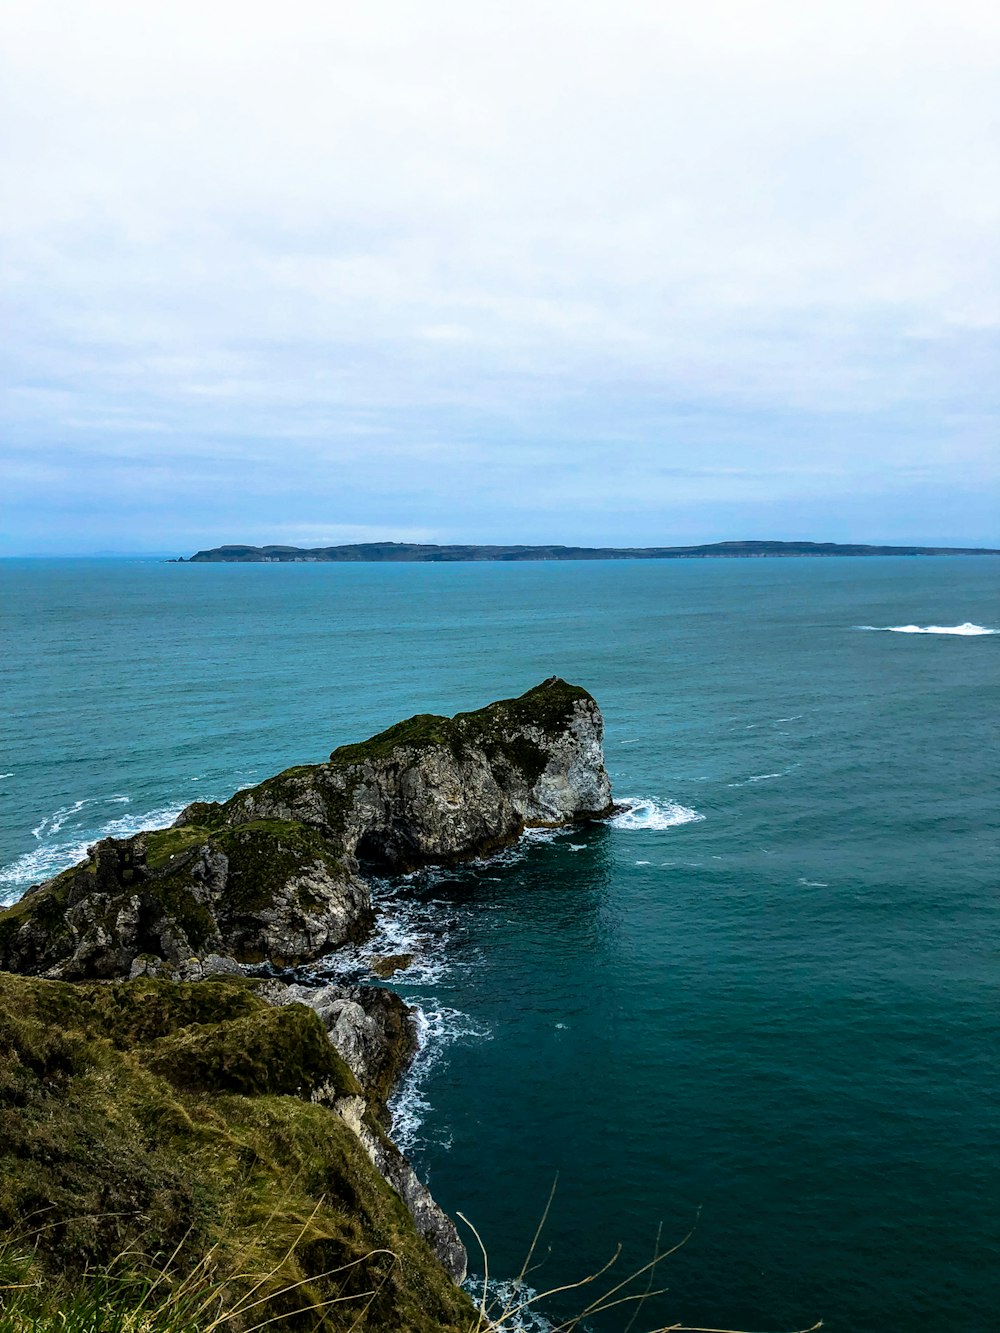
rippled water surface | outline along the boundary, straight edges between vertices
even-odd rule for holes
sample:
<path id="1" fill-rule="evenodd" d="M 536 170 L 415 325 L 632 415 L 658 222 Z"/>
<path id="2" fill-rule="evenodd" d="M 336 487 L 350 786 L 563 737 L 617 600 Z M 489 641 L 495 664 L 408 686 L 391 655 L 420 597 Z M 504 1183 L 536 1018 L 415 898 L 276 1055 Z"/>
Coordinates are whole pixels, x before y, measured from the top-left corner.
<path id="1" fill-rule="evenodd" d="M 386 944 L 416 953 L 398 988 L 421 1006 L 427 1043 L 399 1104 L 399 1129 L 444 1207 L 474 1219 L 500 1278 L 516 1274 L 557 1172 L 559 1184 L 531 1283 L 542 1288 L 582 1276 L 624 1245 L 621 1267 L 640 1267 L 655 1247 L 695 1233 L 660 1273 L 670 1292 L 647 1303 L 633 1330 L 671 1322 L 775 1331 L 814 1323 L 847 1331 L 995 1330 L 1000 1299 L 998 1044 L 998 561 L 952 558 L 440 566 L 182 566 L 140 561 L 0 562 L 6 731 L 0 765 L 0 892 L 5 900 L 79 856 L 94 837 L 163 822 L 194 797 L 214 798 L 418 711 L 452 712 L 520 691 L 555 672 L 589 687 L 604 707 L 608 769 L 629 810 L 609 825 L 539 837 L 486 865 L 384 885 Z M 556 1316 L 591 1300 L 589 1289 L 549 1308 Z M 624 1331 L 631 1313 L 618 1311 L 592 1327 Z"/>

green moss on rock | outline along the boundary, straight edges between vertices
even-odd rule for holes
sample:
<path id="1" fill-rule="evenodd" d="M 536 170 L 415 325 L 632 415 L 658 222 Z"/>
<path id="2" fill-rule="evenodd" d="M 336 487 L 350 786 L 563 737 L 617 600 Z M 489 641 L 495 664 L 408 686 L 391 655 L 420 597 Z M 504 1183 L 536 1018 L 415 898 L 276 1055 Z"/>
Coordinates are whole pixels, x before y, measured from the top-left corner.
<path id="1" fill-rule="evenodd" d="M 529 782 L 535 782 L 544 770 L 549 758 L 544 747 L 522 734 L 529 729 L 535 729 L 548 739 L 556 738 L 565 728 L 577 704 L 593 700 L 586 690 L 554 677 L 519 696 L 495 702 L 481 709 L 448 717 L 430 714 L 420 714 L 397 724 L 363 742 L 342 746 L 332 752 L 329 763 L 338 767 L 390 759 L 401 749 L 417 750 L 445 746 L 459 761 L 472 748 L 480 748 L 492 760 L 502 758 L 523 773 Z"/>
<path id="2" fill-rule="evenodd" d="M 208 829 L 219 827 L 224 821 L 224 805 L 219 802 L 194 802 L 185 808 L 175 827 L 182 828 L 187 825 L 191 824 Z"/>
<path id="3" fill-rule="evenodd" d="M 210 838 L 210 831 L 206 826 L 194 824 L 186 824 L 182 826 L 155 831 L 144 834 L 147 866 L 151 872 L 163 870 L 178 858 L 204 844 Z"/>
<path id="4" fill-rule="evenodd" d="M 331 753 L 330 762 L 336 765 L 353 765 L 372 760 L 383 760 L 389 758 L 400 748 L 420 749 L 445 746 L 452 750 L 461 745 L 461 738 L 456 731 L 451 718 L 430 714 L 420 714 L 400 722 L 364 741 L 341 746 Z"/>
<path id="5" fill-rule="evenodd" d="M 145 1063 L 179 1087 L 192 1090 L 233 1092 L 253 1097 L 271 1093 L 311 1098 L 319 1095 L 328 1098 L 361 1094 L 356 1078 L 334 1049 L 316 1013 L 301 1004 L 279 1009 L 266 1008 L 226 1021 L 195 1025 L 155 1041 Z"/>
<path id="6" fill-rule="evenodd" d="M 332 854 L 330 845 L 318 830 L 296 821 L 258 819 L 221 830 L 213 836 L 213 845 L 223 852 L 229 861 L 226 887 L 226 908 L 229 913 L 255 913 L 266 908 L 273 899 L 276 886 L 283 885 L 317 863 L 334 876 L 340 871 L 340 860 Z M 317 904 L 305 902 L 307 908 Z"/>

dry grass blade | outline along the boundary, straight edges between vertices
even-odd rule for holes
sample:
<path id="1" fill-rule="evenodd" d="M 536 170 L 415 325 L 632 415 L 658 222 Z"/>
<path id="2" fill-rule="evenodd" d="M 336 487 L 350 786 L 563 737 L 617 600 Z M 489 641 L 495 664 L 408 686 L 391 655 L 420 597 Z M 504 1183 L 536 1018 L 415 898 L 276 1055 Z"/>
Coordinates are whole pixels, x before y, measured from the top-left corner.
<path id="1" fill-rule="evenodd" d="M 480 1333 L 483 1327 L 483 1320 L 486 1320 L 486 1328 L 493 1327 L 487 1311 L 487 1305 L 489 1274 L 489 1262 L 487 1250 L 478 1230 L 463 1213 L 457 1211 L 456 1216 L 468 1227 L 474 1236 L 479 1247 L 484 1262 L 484 1273 L 482 1294 L 479 1307 L 479 1318 L 475 1333 Z"/>
<path id="2" fill-rule="evenodd" d="M 653 1294 L 652 1285 L 655 1273 L 655 1269 L 651 1266 L 645 1291 L 643 1295 L 643 1300 L 651 1298 Z M 630 1333 L 642 1308 L 641 1300 L 622 1333 Z M 658 1225 L 654 1249 L 654 1261 L 659 1257 L 663 1224 Z"/>
<path id="3" fill-rule="evenodd" d="M 697 1326 L 690 1326 L 679 1324 L 672 1324 L 653 1330 L 649 1333 L 748 1333 L 748 1330 L 738 1330 L 726 1328 L 713 1328 Z M 814 1333 L 823 1327 L 823 1321 L 819 1320 L 809 1327 L 790 1331 L 788 1333 Z"/>
<path id="4" fill-rule="evenodd" d="M 553 1184 L 544 1210 L 521 1268 L 513 1284 L 513 1295 L 508 1295 L 500 1312 L 492 1313 L 488 1303 L 489 1273 L 487 1249 L 478 1230 L 462 1213 L 456 1214 L 474 1235 L 483 1259 L 485 1273 L 476 1326 L 470 1333 L 512 1333 L 521 1326 L 517 1321 L 519 1316 L 553 1298 L 591 1286 L 609 1272 L 619 1260 L 623 1247 L 619 1244 L 611 1258 L 600 1268 L 578 1280 L 557 1285 L 540 1292 L 532 1292 L 519 1302 L 516 1294 L 524 1289 L 524 1283 L 549 1216 L 558 1180 Z M 667 1259 L 677 1254 L 692 1238 L 697 1227 L 697 1219 L 689 1232 L 667 1250 L 661 1250 L 662 1224 L 658 1229 L 652 1257 L 647 1263 L 616 1282 L 576 1314 L 557 1324 L 549 1324 L 550 1333 L 574 1333 L 587 1319 L 626 1305 L 636 1307 L 622 1333 L 631 1333 L 646 1301 L 665 1294 L 668 1288 L 654 1288 L 654 1279 L 659 1266 Z M 748 1333 L 744 1330 L 672 1323 L 649 1329 L 647 1333 Z M 815 1333 L 824 1326 L 821 1320 L 806 1328 L 797 1329 L 791 1333 Z M 646 1284 L 640 1292 L 627 1289 L 644 1278 Z"/>

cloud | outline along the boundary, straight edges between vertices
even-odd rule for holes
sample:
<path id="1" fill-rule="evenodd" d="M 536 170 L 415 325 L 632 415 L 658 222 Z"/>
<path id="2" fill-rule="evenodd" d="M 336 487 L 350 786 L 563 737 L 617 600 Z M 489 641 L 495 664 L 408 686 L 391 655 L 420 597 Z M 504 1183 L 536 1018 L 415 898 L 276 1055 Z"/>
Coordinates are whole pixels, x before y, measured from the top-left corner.
<path id="1" fill-rule="evenodd" d="M 808 496 L 828 473 L 911 516 L 908 468 L 954 489 L 957 462 L 973 492 L 998 485 L 996 355 L 1000 341 L 1000 17 L 985 3 L 735 3 L 436 3 L 136 5 L 10 1 L 5 16 L 6 179 L 18 182 L 1 226 L 12 368 L 6 431 L 14 452 L 64 476 L 65 494 L 20 478 L 19 515 L 100 490 L 122 502 L 159 487 L 164 535 L 203 504 L 202 524 L 307 522 L 318 494 L 361 531 L 400 521 L 396 503 L 435 508 L 434 532 L 488 538 L 534 523 L 531 494 L 564 495 L 571 540 L 593 540 L 612 499 L 625 523 L 655 495 L 658 519 L 635 540 L 666 540 L 684 497 L 657 480 L 695 455 L 707 471 L 697 497 Z M 192 462 L 232 507 L 214 511 L 193 482 Z M 943 539 L 931 505 L 911 537 Z"/>

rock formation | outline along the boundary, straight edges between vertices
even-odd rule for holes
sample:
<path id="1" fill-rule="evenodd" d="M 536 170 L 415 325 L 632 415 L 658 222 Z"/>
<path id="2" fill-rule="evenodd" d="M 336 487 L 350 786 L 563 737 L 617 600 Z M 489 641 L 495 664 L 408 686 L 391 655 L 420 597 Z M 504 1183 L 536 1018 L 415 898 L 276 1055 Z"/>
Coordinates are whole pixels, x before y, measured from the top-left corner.
<path id="1" fill-rule="evenodd" d="M 195 803 L 184 810 L 173 827 L 95 843 L 85 861 L 29 891 L 0 917 L 0 969 L 46 978 L 30 994 L 39 1013 L 57 1000 L 92 1035 L 93 1012 L 112 991 L 140 1027 L 168 1007 L 174 1017 L 152 1037 L 138 1037 L 141 1066 L 183 1090 L 297 1097 L 330 1108 L 408 1211 L 416 1232 L 455 1281 L 465 1276 L 465 1251 L 454 1228 L 389 1137 L 388 1096 L 416 1049 L 412 1016 L 397 995 L 380 987 L 309 987 L 270 980 L 249 983 L 239 974 L 246 963 L 293 967 L 365 938 L 374 921 L 365 868 L 407 870 L 433 862 L 456 863 L 512 845 L 528 827 L 552 827 L 604 817 L 613 809 L 602 749 L 603 725 L 598 705 L 586 691 L 553 677 L 524 695 L 450 718 L 420 714 L 363 742 L 335 749 L 326 763 L 294 767 L 221 803 Z M 73 1010 L 71 981 L 79 982 L 83 1017 Z"/>
<path id="2" fill-rule="evenodd" d="M 399 870 L 478 857 L 514 843 L 527 827 L 556 826 L 609 814 L 612 800 L 602 752 L 603 723 L 596 703 L 586 691 L 553 678 L 524 695 L 451 718 L 420 714 L 362 743 L 340 747 L 326 763 L 292 768 L 221 803 L 195 803 L 184 810 L 173 828 L 95 843 L 85 862 L 28 891 L 19 903 L 0 916 L 0 968 L 69 980 L 120 977 L 159 959 L 171 976 L 189 974 L 193 959 L 219 954 L 243 963 L 271 962 L 289 967 L 321 957 L 349 940 L 362 939 L 373 923 L 369 893 L 359 871 L 366 864 Z"/>

